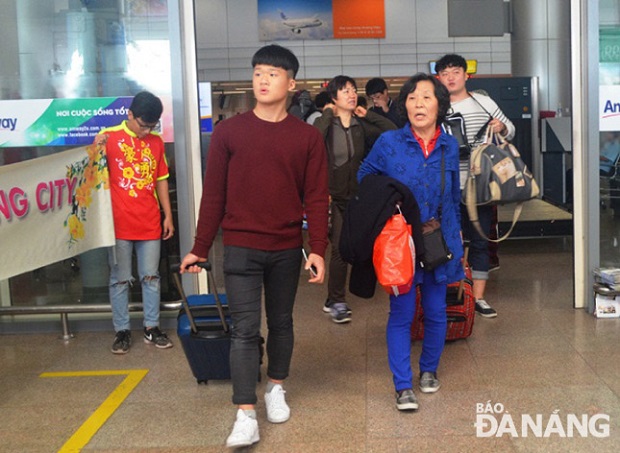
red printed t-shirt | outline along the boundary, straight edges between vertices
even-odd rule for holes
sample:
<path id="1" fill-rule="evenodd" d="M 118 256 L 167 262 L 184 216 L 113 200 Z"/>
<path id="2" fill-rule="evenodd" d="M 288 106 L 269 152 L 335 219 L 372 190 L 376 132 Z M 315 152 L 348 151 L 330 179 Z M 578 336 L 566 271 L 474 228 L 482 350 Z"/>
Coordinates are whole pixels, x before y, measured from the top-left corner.
<path id="1" fill-rule="evenodd" d="M 161 238 L 162 233 L 160 209 L 156 194 L 156 182 L 169 177 L 169 172 L 164 152 L 164 142 L 158 134 L 150 133 L 143 138 L 139 138 L 129 129 L 125 120 L 122 124 L 103 130 L 99 133 L 108 135 L 106 149 L 110 180 L 111 195 L 116 239 L 126 240 L 153 240 Z"/>

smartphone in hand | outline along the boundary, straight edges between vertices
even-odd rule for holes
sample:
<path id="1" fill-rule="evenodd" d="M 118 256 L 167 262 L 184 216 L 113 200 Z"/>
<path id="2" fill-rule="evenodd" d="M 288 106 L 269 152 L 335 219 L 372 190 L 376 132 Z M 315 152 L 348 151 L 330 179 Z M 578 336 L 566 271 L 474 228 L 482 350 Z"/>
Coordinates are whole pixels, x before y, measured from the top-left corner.
<path id="1" fill-rule="evenodd" d="M 316 277 L 317 275 L 317 270 L 315 266 L 313 265 L 312 264 L 309 270 L 311 274 L 312 277 Z M 302 253 L 305 261 L 307 262 L 308 260 L 308 255 L 306 251 L 302 247 Z"/>

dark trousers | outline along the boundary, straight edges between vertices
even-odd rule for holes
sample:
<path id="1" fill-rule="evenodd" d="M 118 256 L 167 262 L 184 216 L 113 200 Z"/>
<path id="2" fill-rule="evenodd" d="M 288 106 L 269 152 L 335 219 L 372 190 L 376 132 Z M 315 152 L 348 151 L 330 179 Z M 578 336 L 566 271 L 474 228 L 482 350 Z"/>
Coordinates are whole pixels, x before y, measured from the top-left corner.
<path id="1" fill-rule="evenodd" d="M 344 213 L 346 206 L 344 203 L 331 203 L 331 228 L 330 232 L 331 252 L 330 260 L 328 268 L 328 299 L 332 302 L 345 302 L 346 288 L 346 282 L 348 270 L 348 263 L 344 261 L 339 252 L 339 242 L 343 224 Z"/>
<path id="2" fill-rule="evenodd" d="M 302 256 L 301 248 L 278 251 L 265 251 L 225 245 L 224 254 L 224 269 L 226 290 L 232 325 L 230 360 L 234 404 L 257 404 L 256 387 L 259 370 L 259 349 L 262 307 L 261 299 L 264 287 L 265 310 L 268 332 L 267 339 L 268 377 L 279 381 L 288 377 L 294 342 L 292 313 L 299 280 Z"/>

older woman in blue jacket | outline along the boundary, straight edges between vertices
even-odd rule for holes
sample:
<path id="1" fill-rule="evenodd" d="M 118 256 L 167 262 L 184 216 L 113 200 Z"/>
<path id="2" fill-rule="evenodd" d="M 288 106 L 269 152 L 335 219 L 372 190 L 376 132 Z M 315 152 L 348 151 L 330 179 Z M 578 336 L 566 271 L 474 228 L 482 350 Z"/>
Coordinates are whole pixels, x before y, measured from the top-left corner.
<path id="1" fill-rule="evenodd" d="M 398 180 L 410 189 L 418 203 L 422 222 L 439 217 L 439 206 L 441 206 L 441 225 L 445 240 L 453 255 L 453 259 L 431 271 L 424 270 L 417 263 L 414 284 L 420 285 L 424 315 L 424 338 L 419 362 L 420 374 L 420 392 L 433 393 L 440 389 L 437 371 L 444 346 L 447 328 L 446 305 L 447 285 L 464 277 L 461 262 L 463 248 L 460 227 L 460 198 L 458 144 L 455 139 L 442 130 L 441 125 L 450 106 L 449 93 L 437 79 L 429 75 L 420 73 L 413 76 L 402 86 L 397 105 L 409 122 L 401 129 L 382 133 L 358 171 L 359 182 L 368 174 L 386 175 Z M 416 290 L 397 296 L 390 295 L 390 312 L 386 331 L 389 363 L 396 391 L 396 402 L 398 410 L 418 410 L 418 404 L 413 388 L 413 375 L 411 365 L 411 325 L 414 318 Z M 443 188 L 441 175 L 442 159 L 445 174 Z"/>

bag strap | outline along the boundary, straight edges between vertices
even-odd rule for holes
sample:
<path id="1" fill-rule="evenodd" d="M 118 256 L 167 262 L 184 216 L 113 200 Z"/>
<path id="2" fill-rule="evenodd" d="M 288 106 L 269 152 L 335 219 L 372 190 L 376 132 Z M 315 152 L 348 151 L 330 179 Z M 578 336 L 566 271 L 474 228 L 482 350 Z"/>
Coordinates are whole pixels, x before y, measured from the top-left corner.
<path id="1" fill-rule="evenodd" d="M 483 135 L 488 135 L 488 130 L 490 122 L 494 119 L 493 115 L 475 98 L 472 93 L 468 91 L 467 93 L 489 117 L 489 119 L 478 131 L 474 137 L 474 143 L 478 142 L 482 139 Z"/>
<path id="2" fill-rule="evenodd" d="M 440 195 L 439 204 L 437 212 L 439 222 L 441 223 L 442 211 L 442 200 L 444 192 L 445 186 L 445 163 L 444 148 L 442 144 L 441 146 L 441 188 Z"/>

